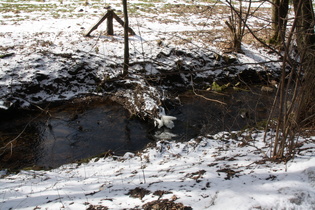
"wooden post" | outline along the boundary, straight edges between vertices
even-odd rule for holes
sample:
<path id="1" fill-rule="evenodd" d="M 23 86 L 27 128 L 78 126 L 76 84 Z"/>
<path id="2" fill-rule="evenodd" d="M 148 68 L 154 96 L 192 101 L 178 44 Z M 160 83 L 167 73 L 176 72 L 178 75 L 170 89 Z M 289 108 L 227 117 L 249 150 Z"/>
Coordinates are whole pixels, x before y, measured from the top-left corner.
<path id="1" fill-rule="evenodd" d="M 125 27 L 125 24 L 123 20 L 116 15 L 113 9 L 109 9 L 107 13 L 84 35 L 86 36 L 90 36 L 91 33 L 98 28 L 98 27 L 103 21 L 107 19 L 107 35 L 114 35 L 113 23 L 113 19 L 115 19 L 121 26 Z M 130 34 L 131 35 L 135 35 L 136 33 L 127 25 L 127 30 Z"/>
<path id="2" fill-rule="evenodd" d="M 107 25 L 107 35 L 114 35 L 113 24 L 113 17 L 114 11 L 112 10 L 108 10 Z"/>
<path id="3" fill-rule="evenodd" d="M 88 31 L 89 32 L 84 35 L 86 36 L 90 36 L 91 33 L 98 28 L 99 25 L 108 17 L 109 13 L 106 13 L 92 28 Z"/>

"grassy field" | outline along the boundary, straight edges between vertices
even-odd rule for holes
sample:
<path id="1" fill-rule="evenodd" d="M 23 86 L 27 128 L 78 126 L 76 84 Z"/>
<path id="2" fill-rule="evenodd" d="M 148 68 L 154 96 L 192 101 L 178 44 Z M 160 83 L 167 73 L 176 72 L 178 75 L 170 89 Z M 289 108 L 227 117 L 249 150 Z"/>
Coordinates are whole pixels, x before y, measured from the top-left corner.
<path id="1" fill-rule="evenodd" d="M 142 0 L 134 2 L 129 0 L 128 4 L 131 27 L 136 28 L 143 27 L 143 22 L 150 22 L 153 24 L 177 25 L 182 27 L 174 32 L 168 32 L 173 34 L 173 39 L 175 44 L 180 44 L 193 41 L 198 37 L 198 42 L 214 45 L 225 49 L 229 44 L 230 35 L 225 22 L 231 16 L 231 12 L 229 8 L 221 2 L 216 0 L 202 0 L 198 1 L 184 0 L 180 1 L 154 0 Z M 97 19 L 106 13 L 108 7 L 113 8 L 119 16 L 122 16 L 122 6 L 120 0 L 82 0 L 74 0 L 68 1 L 64 0 L 26 0 L 22 1 L 12 0 L 5 0 L 0 2 L 0 25 L 6 25 L 19 24 L 20 21 L 37 21 L 53 19 L 76 19 L 80 18 L 87 19 Z M 249 16 L 248 24 L 255 29 L 259 37 L 263 40 L 267 40 L 269 36 L 270 23 L 268 19 L 270 12 L 270 8 L 256 4 L 252 9 L 253 13 Z M 243 41 L 248 44 L 255 44 L 251 35 L 245 34 Z"/>

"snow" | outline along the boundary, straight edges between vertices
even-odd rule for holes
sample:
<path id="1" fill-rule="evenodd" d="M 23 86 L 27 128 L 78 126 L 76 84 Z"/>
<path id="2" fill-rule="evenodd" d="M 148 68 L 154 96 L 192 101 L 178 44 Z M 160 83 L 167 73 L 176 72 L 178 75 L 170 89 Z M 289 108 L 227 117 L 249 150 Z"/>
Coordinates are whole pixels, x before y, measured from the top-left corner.
<path id="1" fill-rule="evenodd" d="M 256 131 L 252 133 L 233 132 L 239 137 L 235 138 L 231 133 L 222 132 L 212 136 L 202 136 L 183 143 L 164 140 L 176 135 L 167 130 L 157 134 L 159 139 L 155 146 L 137 154 L 127 153 L 122 157 L 114 156 L 104 158 L 92 159 L 89 163 L 64 165 L 56 169 L 45 171 L 23 170 L 16 174 L 10 174 L 7 170 L 0 171 L 0 209 L 85 209 L 92 205 L 102 205 L 112 209 L 142 208 L 145 203 L 159 199 L 168 199 L 198 209 L 315 209 L 315 136 L 298 138 L 303 144 L 295 158 L 284 164 L 271 162 L 266 159 L 270 152 L 271 145 L 270 140 L 272 133 L 268 133 L 269 137 L 267 142 L 263 142 L 264 131 Z M 96 78 L 102 81 L 117 77 L 121 71 L 111 67 L 122 63 L 123 48 L 122 29 L 115 26 L 115 37 L 104 36 L 101 27 L 89 38 L 83 36 L 87 29 L 93 25 L 103 13 L 102 7 L 106 3 L 116 4 L 121 1 L 101 1 L 101 6 L 94 0 L 90 6 L 84 6 L 78 1 L 64 1 L 63 5 L 56 0 L 44 2 L 31 1 L 30 4 L 56 4 L 60 9 L 66 5 L 75 7 L 73 12 L 65 12 L 65 18 L 55 19 L 50 12 L 40 11 L 31 14 L 23 11 L 18 14 L 19 21 L 13 12 L 3 12 L 0 16 L 0 55 L 9 55 L 0 59 L 0 108 L 5 109 L 18 100 L 22 101 L 24 106 L 39 102 L 62 100 L 89 93 L 101 94 L 94 90 L 99 81 L 93 80 Z M 187 23 L 182 23 L 182 17 L 171 16 L 177 21 L 161 24 L 152 13 L 152 17 L 130 17 L 130 23 L 138 35 L 130 38 L 131 62 L 155 61 L 144 66 L 136 65 L 131 69 L 131 77 L 121 82 L 137 85 L 142 90 L 147 90 L 143 95 L 131 89 L 117 91 L 116 95 L 127 98 L 137 112 L 151 113 L 159 108 L 157 102 L 165 97 L 163 92 L 154 87 L 148 87 L 144 78 L 139 75 L 138 71 L 145 69 L 145 74 L 158 77 L 160 70 L 167 71 L 180 62 L 186 65 L 195 66 L 194 60 L 189 57 L 182 57 L 172 54 L 173 50 L 189 49 L 191 53 L 202 57 L 210 63 L 202 67 L 199 76 L 220 75 L 224 69 L 206 70 L 221 63 L 212 58 L 215 53 L 222 54 L 219 49 L 204 41 L 195 39 L 190 42 L 182 42 L 190 37 L 178 32 L 195 32 L 201 30 L 221 30 L 223 24 L 215 25 L 217 18 L 222 22 L 227 16 L 222 14 L 215 14 L 210 18 L 189 14 L 190 18 L 186 18 Z M 236 67 L 238 72 L 251 67 L 261 71 L 278 67 L 277 56 L 269 54 L 267 50 L 250 45 L 243 44 L 244 55 L 235 55 L 240 62 L 249 64 Z M 41 90 L 21 97 L 12 93 L 23 92 L 25 84 L 38 85 Z M 141 198 L 131 197 L 129 192 L 137 188 L 142 188 L 150 191 Z M 169 0 L 164 3 L 191 4 L 186 1 L 173 1 Z M 80 72 L 80 66 L 84 66 L 90 72 Z M 135 106 L 137 101 L 143 102 L 140 107 Z M 246 135 L 251 137 L 251 141 L 244 140 Z M 163 191 L 161 197 L 153 193 Z M 197 25 L 202 22 L 207 22 L 207 26 Z M 266 65 L 257 65 L 257 62 L 266 62 Z M 71 78 L 77 80 L 69 82 L 65 78 Z M 170 57 L 160 57 L 156 55 L 170 55 Z M 161 41 L 162 45 L 157 47 L 157 41 Z M 203 5 L 213 5 L 210 3 L 199 3 Z M 262 21 L 254 18 L 251 22 Z M 97 9 L 93 8 L 93 4 L 98 5 Z M 2 0 L 0 4 L 9 3 Z M 154 3 L 160 7 L 164 4 Z M 216 41 L 224 38 L 219 36 Z M 5 15 L 12 16 L 6 19 Z"/>
<path id="2" fill-rule="evenodd" d="M 172 121 L 177 120 L 177 118 L 173 116 L 169 116 L 165 114 L 165 111 L 163 107 L 160 107 L 160 109 L 159 118 L 155 118 L 154 121 L 155 126 L 159 128 L 159 129 L 164 126 L 170 129 L 174 128 L 174 122 Z"/>
<path id="3" fill-rule="evenodd" d="M 85 209 L 90 205 L 102 205 L 112 209 L 140 208 L 146 203 L 160 198 L 153 193 L 159 190 L 168 193 L 162 194 L 161 199 L 174 199 L 178 202 L 196 209 L 314 209 L 315 199 L 315 162 L 313 137 L 300 139 L 304 144 L 304 148 L 310 148 L 300 152 L 295 159 L 288 162 L 279 164 L 267 161 L 265 154 L 269 152 L 268 143 L 263 142 L 264 131 L 256 131 L 252 133 L 234 133 L 240 136 L 248 135 L 254 138 L 245 146 L 241 146 L 242 140 L 233 139 L 231 134 L 223 132 L 211 137 L 202 137 L 183 143 L 178 143 L 170 141 L 158 141 L 155 147 L 147 149 L 141 153 L 127 153 L 122 157 L 111 156 L 107 158 L 93 159 L 88 163 L 79 165 L 75 164 L 65 165 L 51 171 L 22 171 L 18 174 L 10 174 L 0 179 L 0 209 L 32 209 L 37 208 L 46 209 Z M 143 188 L 150 192 L 141 198 L 131 197 L 128 193 L 135 188 Z"/>
<path id="4" fill-rule="evenodd" d="M 105 22 L 93 33 L 91 38 L 82 36 L 105 13 L 104 4 L 110 4 L 118 10 L 122 8 L 115 3 L 119 1 L 91 1 L 89 5 L 85 6 L 76 1 L 63 1 L 63 5 L 58 0 L 45 2 L 29 1 L 25 10 L 19 12 L 17 17 L 9 12 L 1 14 L 0 35 L 1 46 L 0 55 L 12 55 L 5 58 L 0 59 L 0 87 L 1 91 L 0 98 L 1 108 L 8 108 L 5 104 L 11 105 L 15 104 L 24 107 L 30 104 L 49 101 L 70 99 L 79 95 L 89 93 L 99 94 L 94 90 L 98 89 L 99 80 L 105 81 L 109 78 L 117 78 L 122 72 L 119 66 L 123 61 L 123 47 L 122 28 L 114 22 L 115 36 L 108 36 L 104 35 Z M 189 18 L 176 15 L 170 15 L 163 10 L 164 2 L 153 3 L 156 8 L 163 11 L 159 16 L 147 13 L 143 16 L 130 16 L 130 26 L 136 31 L 137 36 L 130 36 L 130 62 L 134 63 L 146 61 L 146 66 L 135 65 L 130 68 L 131 73 L 137 73 L 144 68 L 147 75 L 157 75 L 162 71 L 173 69 L 180 62 L 189 68 L 199 66 L 205 70 L 197 75 L 200 77 L 215 76 L 222 74 L 222 69 L 210 71 L 208 70 L 219 63 L 215 59 L 205 66 L 190 60 L 192 58 L 171 54 L 177 50 L 187 49 L 194 52 L 194 56 L 202 56 L 205 61 L 215 53 L 220 54 L 220 50 L 198 39 L 187 42 L 191 37 L 184 33 L 204 31 L 222 30 L 223 23 L 212 23 L 218 19 L 222 22 L 228 15 L 213 12 L 211 18 L 206 15 L 188 14 Z M 276 67 L 278 57 L 268 54 L 265 49 L 250 51 L 251 46 L 244 45 L 248 54 L 237 56 L 240 61 L 256 63 L 270 61 L 266 66 Z M 145 99 L 144 113 L 152 113 L 158 106 L 153 104 L 158 98 L 162 98 L 161 94 L 154 88 L 149 87 L 150 94 L 138 99 L 136 95 L 127 93 L 132 107 L 134 102 Z M 33 88 L 34 92 L 25 96 L 13 94 L 17 92 L 24 92 L 23 85 L 42 88 L 46 91 L 39 91 Z M 30 6 L 34 5 L 47 5 L 52 9 L 40 11 Z M 140 80 L 144 88 L 146 79 L 139 77 L 127 82 L 139 84 Z M 72 81 L 65 90 L 63 85 L 70 76 Z M 247 66 L 238 67 L 239 72 L 249 67 Z M 213 3 L 200 3 L 200 5 L 213 6 Z M 183 1 L 176 1 L 176 4 L 190 4 Z M 53 14 L 57 12 L 62 14 L 58 19 Z M 255 65 L 251 66 L 264 70 L 266 68 Z M 162 54 L 170 56 L 166 58 L 157 56 Z M 185 77 L 181 74 L 183 81 L 190 82 Z M 34 9 L 34 12 L 27 12 L 27 9 Z M 11 2 L 7 4 L 17 4 L 17 2 Z M 173 0 L 166 3 L 175 3 Z M 60 85 L 55 85 L 57 80 Z M 141 109 L 135 108 L 136 112 Z M 87 67 L 89 73 L 85 72 Z M 168 22 L 168 18 L 173 20 Z M 83 67 L 85 71 L 80 71 Z M 161 46 L 156 45 L 160 42 Z"/>

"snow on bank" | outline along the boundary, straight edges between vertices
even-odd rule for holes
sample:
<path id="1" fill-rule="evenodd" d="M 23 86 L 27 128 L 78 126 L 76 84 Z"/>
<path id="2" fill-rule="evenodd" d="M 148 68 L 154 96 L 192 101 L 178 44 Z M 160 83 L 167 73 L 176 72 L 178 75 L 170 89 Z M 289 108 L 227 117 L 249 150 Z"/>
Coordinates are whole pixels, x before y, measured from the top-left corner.
<path id="1" fill-rule="evenodd" d="M 37 5 L 38 1 L 30 1 L 28 7 L 19 8 L 18 17 L 11 11 L 4 11 L 0 16 L 0 57 L 0 108 L 9 108 L 12 104 L 23 107 L 49 101 L 65 100 L 85 94 L 103 94 L 101 85 L 109 79 L 118 78 L 122 71 L 123 55 L 123 48 L 122 27 L 115 26 L 115 36 L 104 36 L 105 23 L 92 33 L 92 37 L 83 37 L 84 33 L 106 12 L 103 2 L 92 1 L 87 5 L 83 6 L 81 1 L 65 1 L 62 5 L 58 0 L 47 2 L 48 9 L 44 7 L 32 7 L 31 3 Z M 184 14 L 190 17 L 185 19 L 185 16 L 171 15 L 172 21 L 167 21 L 166 17 L 170 12 L 164 8 L 157 19 L 155 14 L 147 13 L 143 16 L 131 15 L 130 24 L 138 36 L 130 36 L 130 65 L 130 74 L 133 79 L 125 82 L 132 83 L 143 91 L 143 87 L 147 85 L 145 76 L 149 75 L 155 79 L 160 79 L 158 75 L 177 68 L 185 69 L 189 74 L 189 82 L 186 77 L 186 83 L 191 82 L 191 69 L 200 71 L 196 76 L 203 77 L 223 75 L 234 76 L 241 71 L 247 68 L 264 69 L 265 66 L 273 70 L 277 58 L 263 51 L 256 51 L 252 46 L 244 45 L 247 55 L 235 55 L 240 63 L 247 62 L 254 63 L 254 65 L 239 65 L 232 69 L 217 68 L 224 62 L 213 55 L 221 51 L 215 47 L 212 41 L 205 42 L 198 36 L 203 36 L 201 31 L 208 31 L 205 36 L 209 36 L 208 32 L 215 31 L 224 24 L 211 24 L 218 19 L 223 20 L 226 14 L 213 12 L 210 17 L 205 14 Z M 150 104 L 144 112 L 153 113 L 157 106 L 151 103 L 162 97 L 158 90 L 150 91 L 147 97 L 136 98 L 134 89 L 129 89 L 128 91 L 122 90 L 124 94 L 116 93 L 118 97 L 127 96 L 128 101 L 142 101 L 148 99 Z M 108 1 L 107 3 L 114 7 L 118 1 Z M 257 62 L 267 62 L 271 64 L 257 65 Z M 130 1 L 130 9 L 135 6 Z M 212 7 L 215 3 L 206 3 Z M 191 34 L 184 35 L 187 32 L 196 32 Z M 61 14 L 55 18 L 54 13 Z M 14 9 L 11 4 L 15 3 L 6 2 Z M 170 4 L 174 1 L 166 1 Z"/>
<path id="2" fill-rule="evenodd" d="M 22 171 L 18 174 L 7 175 L 0 180 L 0 209 L 85 209 L 92 205 L 101 205 L 113 209 L 122 209 L 141 208 L 145 203 L 159 199 L 168 199 L 196 209 L 314 209 L 315 203 L 315 137 L 299 139 L 305 144 L 300 148 L 297 157 L 286 164 L 277 164 L 266 160 L 265 155 L 269 153 L 270 146 L 262 141 L 264 133 L 260 131 L 256 131 L 249 133 L 241 133 L 235 132 L 231 134 L 223 132 L 213 136 L 200 137 L 185 143 L 179 143 L 168 141 L 158 141 L 156 147 L 146 149 L 142 154 L 127 153 L 122 157 L 113 156 L 108 158 L 92 159 L 88 164 L 71 164 L 49 171 Z"/>

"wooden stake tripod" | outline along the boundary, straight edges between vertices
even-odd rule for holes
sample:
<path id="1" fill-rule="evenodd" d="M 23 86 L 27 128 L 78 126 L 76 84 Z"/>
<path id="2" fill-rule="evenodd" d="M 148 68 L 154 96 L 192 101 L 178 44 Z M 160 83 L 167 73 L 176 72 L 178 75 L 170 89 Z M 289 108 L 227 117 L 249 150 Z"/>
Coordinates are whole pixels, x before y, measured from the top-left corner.
<path id="1" fill-rule="evenodd" d="M 124 21 L 120 18 L 117 15 L 114 11 L 113 9 L 109 9 L 107 13 L 89 30 L 88 33 L 85 34 L 85 36 L 90 36 L 91 33 L 98 28 L 98 27 L 103 21 L 107 19 L 107 35 L 114 35 L 113 24 L 113 18 L 121 25 L 124 27 Z M 135 32 L 129 27 L 128 26 L 128 31 L 130 34 L 131 35 L 135 35 Z"/>

